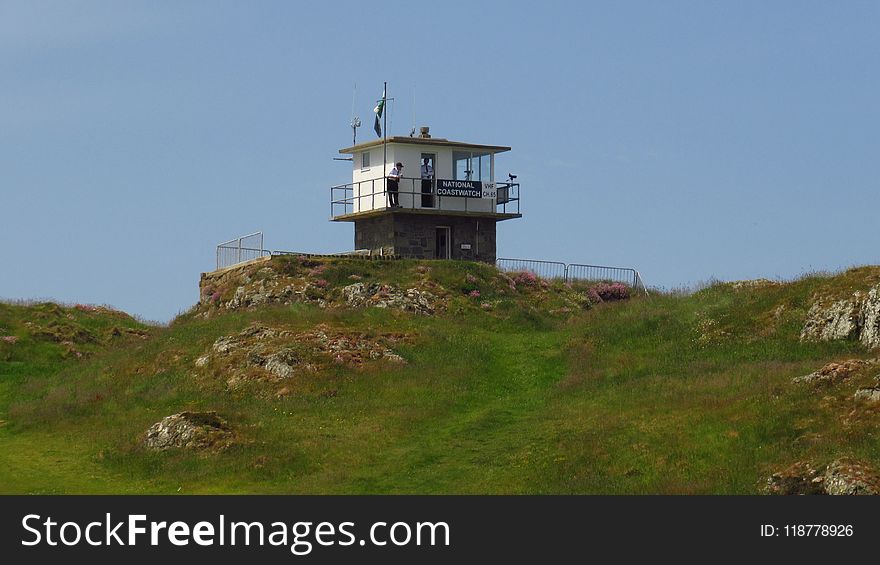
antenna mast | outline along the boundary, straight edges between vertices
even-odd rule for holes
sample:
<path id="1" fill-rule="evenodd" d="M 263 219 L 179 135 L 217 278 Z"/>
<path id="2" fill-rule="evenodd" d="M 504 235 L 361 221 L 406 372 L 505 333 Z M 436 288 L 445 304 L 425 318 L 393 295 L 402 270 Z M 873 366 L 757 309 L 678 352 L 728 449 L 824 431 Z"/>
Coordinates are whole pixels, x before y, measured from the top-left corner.
<path id="1" fill-rule="evenodd" d="M 361 122 L 359 117 L 355 116 L 355 109 L 356 87 L 356 82 L 354 88 L 352 103 L 351 119 L 350 126 L 352 128 L 353 136 L 353 145 L 356 145 L 356 138 L 357 128 L 361 126 Z"/>
<path id="2" fill-rule="evenodd" d="M 415 87 L 413 87 L 412 104 L 412 122 L 411 126 L 410 137 L 414 137 L 416 130 L 416 102 Z"/>

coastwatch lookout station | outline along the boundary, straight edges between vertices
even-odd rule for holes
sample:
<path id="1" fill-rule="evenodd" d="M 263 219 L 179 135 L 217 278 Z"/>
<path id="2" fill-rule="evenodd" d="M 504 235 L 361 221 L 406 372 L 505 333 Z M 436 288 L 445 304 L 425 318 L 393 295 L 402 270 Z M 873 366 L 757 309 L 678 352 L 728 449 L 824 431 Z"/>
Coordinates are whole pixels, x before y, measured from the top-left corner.
<path id="1" fill-rule="evenodd" d="M 496 223 L 502 221 L 521 217 L 519 187 L 515 176 L 505 173 L 503 181 L 496 180 L 495 155 L 509 151 L 511 147 L 470 143 L 431 137 L 428 127 L 423 127 L 417 136 L 392 136 L 340 149 L 339 153 L 352 156 L 352 182 L 331 187 L 331 221 L 354 222 L 354 250 L 399 257 L 474 260 L 494 263 L 496 259 Z"/>

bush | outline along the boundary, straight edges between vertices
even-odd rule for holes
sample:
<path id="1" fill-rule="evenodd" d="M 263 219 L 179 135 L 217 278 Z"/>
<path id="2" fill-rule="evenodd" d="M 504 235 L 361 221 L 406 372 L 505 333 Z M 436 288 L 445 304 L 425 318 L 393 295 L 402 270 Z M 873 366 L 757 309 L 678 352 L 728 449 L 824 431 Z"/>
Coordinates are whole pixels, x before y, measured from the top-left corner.
<path id="1" fill-rule="evenodd" d="M 630 290 L 628 286 L 622 283 L 616 282 L 618 283 L 601 283 L 591 288 L 589 292 L 589 295 L 592 301 L 594 296 L 599 298 L 602 301 L 609 301 L 624 300 L 630 298 Z"/>
<path id="2" fill-rule="evenodd" d="M 533 272 L 529 271 L 523 271 L 515 274 L 514 273 L 513 280 L 516 285 L 523 285 L 533 287 L 537 285 L 539 280 L 537 275 Z"/>

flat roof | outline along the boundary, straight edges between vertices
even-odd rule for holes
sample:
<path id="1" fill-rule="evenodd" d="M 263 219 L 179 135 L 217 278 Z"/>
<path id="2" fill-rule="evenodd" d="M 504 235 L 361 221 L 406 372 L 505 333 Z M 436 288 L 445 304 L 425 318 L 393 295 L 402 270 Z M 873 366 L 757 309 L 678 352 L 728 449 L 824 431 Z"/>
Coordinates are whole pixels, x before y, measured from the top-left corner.
<path id="1" fill-rule="evenodd" d="M 442 138 L 427 138 L 403 136 L 393 136 L 387 138 L 387 143 L 414 144 L 418 145 L 431 146 L 453 147 L 460 148 L 483 150 L 487 152 L 498 153 L 508 151 L 512 148 L 505 146 L 501 146 L 477 144 L 453 141 Z M 338 150 L 340 154 L 352 154 L 367 149 L 383 145 L 383 138 L 371 141 L 362 143 Z"/>

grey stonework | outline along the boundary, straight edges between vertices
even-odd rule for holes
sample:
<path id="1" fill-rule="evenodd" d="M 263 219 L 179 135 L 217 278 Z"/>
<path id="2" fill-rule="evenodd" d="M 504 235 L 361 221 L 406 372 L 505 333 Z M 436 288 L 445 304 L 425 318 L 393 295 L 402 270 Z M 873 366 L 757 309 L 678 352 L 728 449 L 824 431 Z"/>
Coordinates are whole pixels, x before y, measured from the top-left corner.
<path id="1" fill-rule="evenodd" d="M 496 220 L 489 218 L 480 218 L 445 215 L 429 215 L 398 213 L 393 213 L 355 221 L 355 249 L 368 249 L 378 253 L 381 248 L 383 254 L 412 258 L 436 258 L 436 228 L 442 226 L 451 228 L 451 258 L 495 263 L 496 255 Z M 471 249 L 462 249 L 462 244 L 469 245 Z"/>

